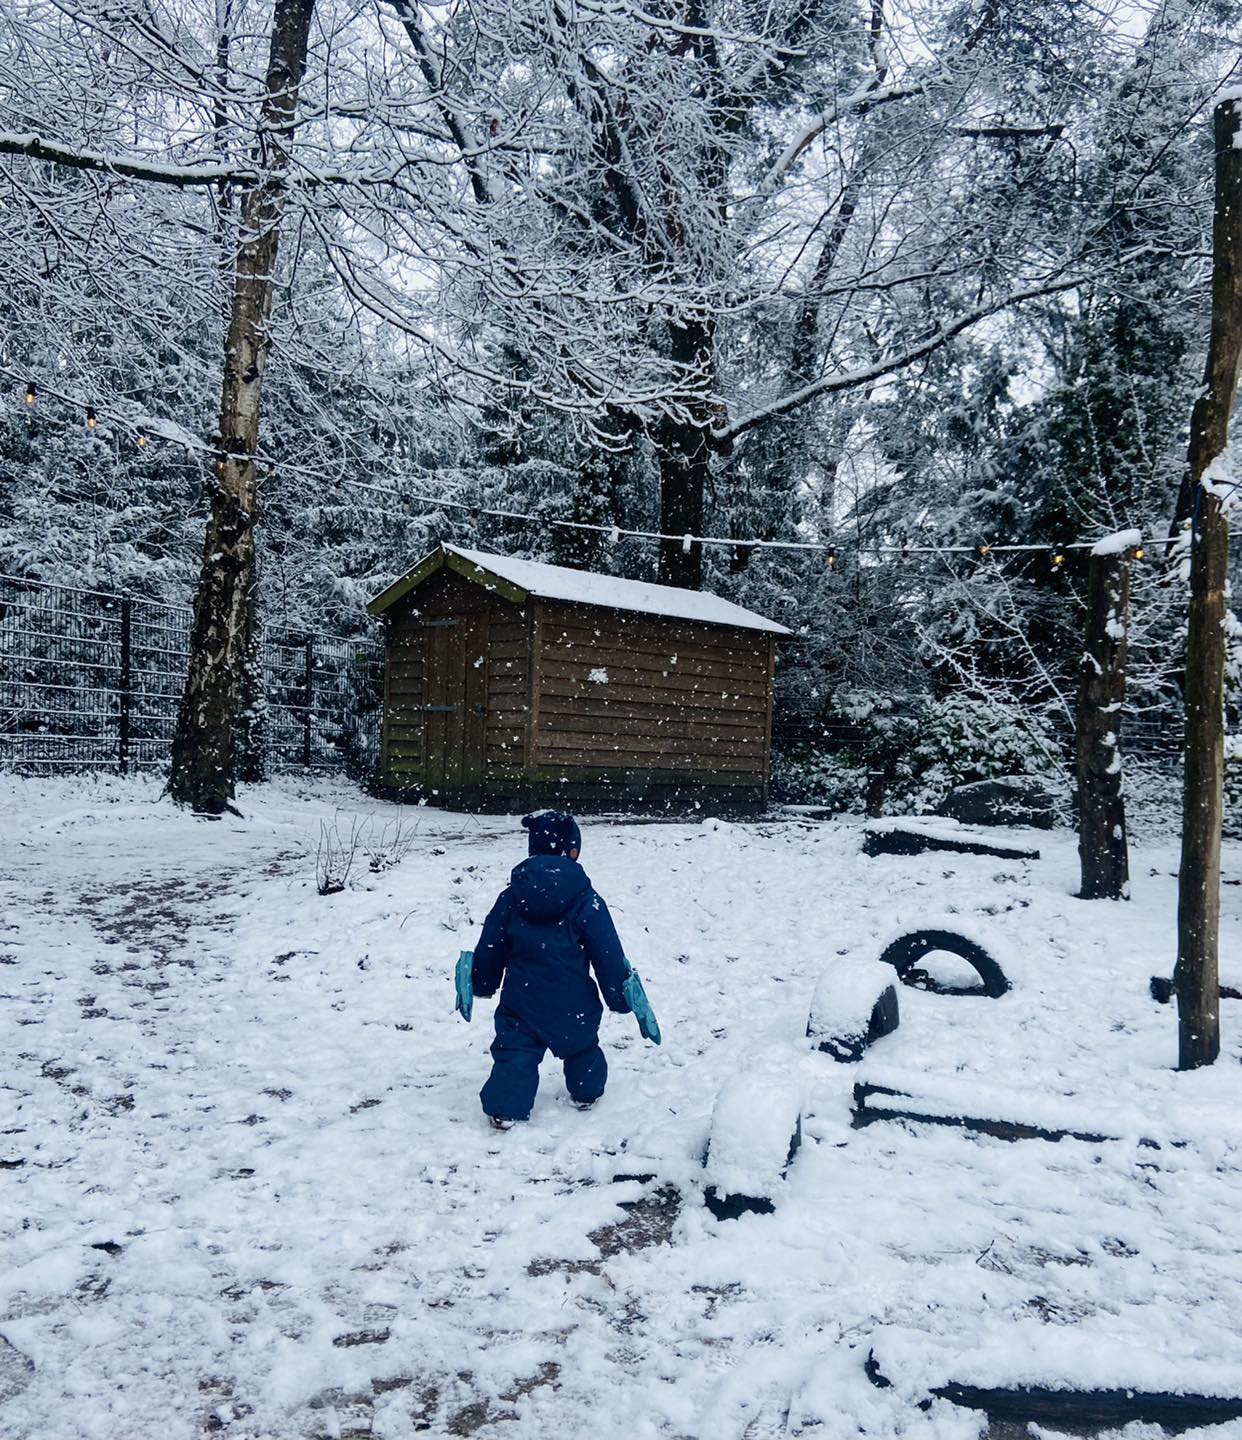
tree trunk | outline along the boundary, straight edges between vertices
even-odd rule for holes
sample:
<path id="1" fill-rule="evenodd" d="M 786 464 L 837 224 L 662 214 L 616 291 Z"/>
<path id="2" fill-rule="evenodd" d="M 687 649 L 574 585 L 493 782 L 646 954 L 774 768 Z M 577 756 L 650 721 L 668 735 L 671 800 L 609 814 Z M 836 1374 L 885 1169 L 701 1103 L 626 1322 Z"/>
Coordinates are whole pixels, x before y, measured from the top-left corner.
<path id="1" fill-rule="evenodd" d="M 1204 386 L 1192 413 L 1189 466 L 1192 495 L 1189 623 L 1185 683 L 1185 766 L 1182 851 L 1179 875 L 1178 952 L 1175 976 L 1179 1023 L 1179 1069 L 1187 1070 L 1213 1063 L 1220 1050 L 1218 968 L 1224 731 L 1223 690 L 1229 525 L 1210 468 L 1224 452 L 1242 353 L 1242 100 L 1230 99 L 1216 106 L 1214 125 L 1216 156 L 1212 314 Z"/>
<path id="2" fill-rule="evenodd" d="M 255 575 L 254 528 L 257 516 L 257 477 L 255 464 L 281 216 L 300 86 L 304 73 L 314 0 L 276 0 L 257 158 L 263 178 L 243 197 L 231 307 L 225 349 L 219 432 L 210 488 L 210 511 L 191 636 L 190 668 L 174 734 L 169 792 L 176 801 L 203 813 L 220 814 L 233 796 L 233 738 L 241 697 Z"/>
<path id="3" fill-rule="evenodd" d="M 1126 552 L 1092 555 L 1090 561 L 1088 607 L 1077 721 L 1077 789 L 1081 898 L 1128 899 L 1128 859 L 1120 745 L 1121 714 L 1125 693 L 1129 613 L 1130 567 Z"/>
<path id="4" fill-rule="evenodd" d="M 660 531 L 665 535 L 698 537 L 702 534 L 710 457 L 708 430 L 690 420 L 676 420 L 669 418 L 662 422 L 656 432 L 660 474 Z M 659 542 L 658 583 L 693 590 L 702 589 L 702 545 L 696 540 L 672 539 Z"/>
<path id="5" fill-rule="evenodd" d="M 660 472 L 660 532 L 678 538 L 659 542 L 658 583 L 694 590 L 702 588 L 702 546 L 696 538 L 688 543 L 679 537 L 703 535 L 705 503 L 710 476 L 712 412 L 708 402 L 693 400 L 683 403 L 680 414 L 666 416 L 653 431 Z M 700 372 L 705 387 L 712 371 L 714 336 L 712 323 L 683 315 L 671 323 L 673 358 L 689 372 Z"/>

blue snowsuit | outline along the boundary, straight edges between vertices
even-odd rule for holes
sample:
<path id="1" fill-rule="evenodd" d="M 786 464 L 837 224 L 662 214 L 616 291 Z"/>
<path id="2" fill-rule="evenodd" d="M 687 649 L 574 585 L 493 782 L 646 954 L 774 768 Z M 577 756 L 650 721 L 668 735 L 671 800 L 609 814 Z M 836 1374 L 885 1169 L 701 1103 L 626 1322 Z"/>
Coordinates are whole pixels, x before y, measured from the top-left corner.
<path id="1" fill-rule="evenodd" d="M 564 1062 L 566 1086 L 573 1100 L 587 1104 L 603 1095 L 608 1066 L 598 1043 L 598 1028 L 603 1011 L 592 969 L 609 1009 L 619 1013 L 630 1012 L 623 990 L 628 966 L 608 909 L 577 862 L 562 855 L 536 854 L 519 864 L 486 919 L 473 959 L 472 982 L 475 995 L 489 997 L 503 986 L 495 1017 L 496 1035 L 490 1050 L 495 1064 L 479 1098 L 488 1116 L 528 1119 L 538 1087 L 538 1067 L 547 1049 Z"/>

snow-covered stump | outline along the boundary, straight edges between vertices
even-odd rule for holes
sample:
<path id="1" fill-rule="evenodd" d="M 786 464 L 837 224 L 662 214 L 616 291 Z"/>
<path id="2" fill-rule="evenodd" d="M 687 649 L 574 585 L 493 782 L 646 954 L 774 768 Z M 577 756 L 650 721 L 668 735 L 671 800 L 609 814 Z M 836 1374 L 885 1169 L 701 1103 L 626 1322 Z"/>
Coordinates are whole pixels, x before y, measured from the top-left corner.
<path id="1" fill-rule="evenodd" d="M 857 1062 L 874 1042 L 897 1029 L 899 1022 L 898 996 L 891 971 L 875 962 L 837 959 L 823 972 L 815 990 L 806 1032 L 818 1050 L 841 1062 Z"/>
<path id="2" fill-rule="evenodd" d="M 778 1077 L 752 1072 L 741 1072 L 721 1088 L 714 1108 L 705 1161 L 706 1182 L 705 1203 L 717 1219 L 735 1219 L 746 1213 L 773 1213 L 788 1167 L 802 1142 L 801 1099 L 796 1088 Z"/>

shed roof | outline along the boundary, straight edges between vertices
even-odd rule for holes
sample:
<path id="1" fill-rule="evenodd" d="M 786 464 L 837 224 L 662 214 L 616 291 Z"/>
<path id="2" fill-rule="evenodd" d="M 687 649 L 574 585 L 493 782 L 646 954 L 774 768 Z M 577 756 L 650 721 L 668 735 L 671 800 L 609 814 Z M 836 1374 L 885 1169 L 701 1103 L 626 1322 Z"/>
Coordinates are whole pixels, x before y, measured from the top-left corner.
<path id="1" fill-rule="evenodd" d="M 368 604 L 369 614 L 379 615 L 445 566 L 517 603 L 533 597 L 785 635 L 793 633 L 785 627 L 716 595 L 587 572 L 443 544 Z"/>

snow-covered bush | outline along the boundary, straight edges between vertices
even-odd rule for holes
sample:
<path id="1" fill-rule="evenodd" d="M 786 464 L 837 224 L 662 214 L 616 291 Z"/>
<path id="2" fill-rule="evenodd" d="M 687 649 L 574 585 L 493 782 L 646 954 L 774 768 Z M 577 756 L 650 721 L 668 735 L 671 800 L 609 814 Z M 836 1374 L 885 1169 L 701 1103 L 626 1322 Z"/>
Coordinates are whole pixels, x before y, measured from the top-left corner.
<path id="1" fill-rule="evenodd" d="M 394 822 L 384 824 L 377 834 L 375 821 L 371 821 L 361 842 L 361 847 L 368 860 L 368 867 L 372 873 L 381 873 L 398 865 L 411 850 L 417 837 L 418 829 L 417 820 L 411 827 L 403 811 L 399 810 Z"/>
<path id="2" fill-rule="evenodd" d="M 774 751 L 770 788 L 775 803 L 817 805 L 840 812 L 862 813 L 868 771 L 856 756 L 844 751 L 820 749 L 814 742 L 803 742 Z"/>
<path id="3" fill-rule="evenodd" d="M 369 823 L 353 817 L 347 834 L 341 831 L 339 813 L 330 824 L 324 821 L 320 822 L 320 836 L 316 854 L 316 873 L 317 891 L 322 896 L 340 893 L 347 886 Z"/>
<path id="4" fill-rule="evenodd" d="M 1005 776 L 1026 775 L 1041 778 L 1058 793 L 1063 787 L 1059 772 L 1062 745 L 1043 716 L 1002 701 L 953 695 L 917 701 L 897 709 L 878 702 L 868 711 L 855 705 L 849 717 L 862 728 L 867 740 L 863 751 L 869 777 L 868 808 L 872 813 L 923 813 L 934 809 L 956 786 Z"/>
<path id="5" fill-rule="evenodd" d="M 376 875 L 399 865 L 413 847 L 418 833 L 418 822 L 409 823 L 404 812 L 399 811 L 394 821 L 378 825 L 375 816 L 352 816 L 347 833 L 343 828 L 339 811 L 331 823 L 321 822 L 316 857 L 316 875 L 318 894 L 325 895 L 338 893 L 347 888 L 360 856 L 365 858 L 369 870 Z"/>
<path id="6" fill-rule="evenodd" d="M 1227 739 L 1224 769 L 1223 820 L 1223 832 L 1226 837 L 1234 839 L 1242 838 L 1242 755 L 1238 755 L 1238 739 L 1232 736 Z M 1179 785 L 1177 800 L 1181 798 Z M 1174 814 L 1180 813 L 1175 805 Z M 1179 765 L 1178 770 L 1179 781 L 1181 769 Z"/>

